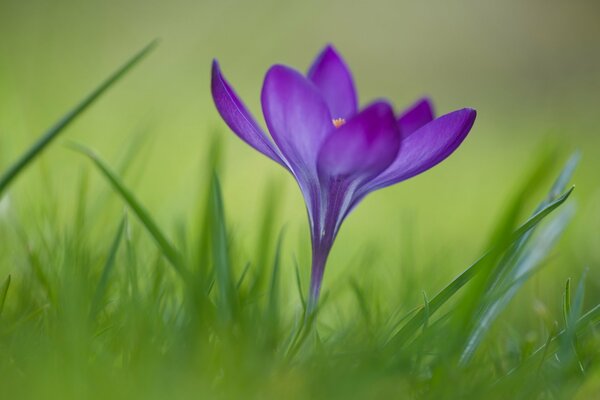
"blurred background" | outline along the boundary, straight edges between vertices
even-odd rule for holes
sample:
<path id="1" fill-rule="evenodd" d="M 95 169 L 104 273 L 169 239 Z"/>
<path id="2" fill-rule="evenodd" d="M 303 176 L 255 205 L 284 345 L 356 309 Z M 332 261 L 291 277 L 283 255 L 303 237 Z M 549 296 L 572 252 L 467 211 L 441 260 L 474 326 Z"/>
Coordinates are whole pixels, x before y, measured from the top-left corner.
<path id="1" fill-rule="evenodd" d="M 412 284 L 431 293 L 481 255 L 493 224 L 543 148 L 556 147 L 556 174 L 571 151 L 581 150 L 583 158 L 575 177 L 577 215 L 546 270 L 534 278 L 532 297 L 548 290 L 560 305 L 560 291 L 566 278 L 600 261 L 600 184 L 597 171 L 600 166 L 600 2 L 594 0 L 470 1 L 453 2 L 437 1 L 408 2 L 377 0 L 367 2 L 333 1 L 137 1 L 0 0 L 0 170 L 8 166 L 36 137 L 135 52 L 157 36 L 162 41 L 156 51 L 86 113 L 12 186 L 4 205 L 20 209 L 25 218 L 36 219 L 51 200 L 55 211 L 70 221 L 79 177 L 88 173 L 95 191 L 108 189 L 87 161 L 63 145 L 72 140 L 96 149 L 111 166 L 134 154 L 137 167 L 124 178 L 163 226 L 173 232 L 178 223 L 192 220 L 201 188 L 208 184 L 205 166 L 211 136 L 221 135 L 226 148 L 221 170 L 227 215 L 241 254 L 250 253 L 260 238 L 256 229 L 269 184 L 279 188 L 281 209 L 277 214 L 277 224 L 287 228 L 287 263 L 296 255 L 308 275 L 308 233 L 304 206 L 294 181 L 281 168 L 242 143 L 227 128 L 214 109 L 209 89 L 211 59 L 218 58 L 226 76 L 262 123 L 259 99 L 264 72 L 274 63 L 284 63 L 305 71 L 324 44 L 334 43 L 352 69 L 362 105 L 382 96 L 391 100 L 399 111 L 421 96 L 430 95 L 440 114 L 468 106 L 478 110 L 476 125 L 462 147 L 444 163 L 414 179 L 371 195 L 345 223 L 332 254 L 324 285 L 333 291 L 355 277 L 366 287 L 377 276 L 390 287 L 408 275 Z M 593 270 L 589 284 L 600 287 L 599 272 Z M 550 181 L 541 186 L 540 199 Z M 360 262 L 366 253 L 369 263 Z"/>

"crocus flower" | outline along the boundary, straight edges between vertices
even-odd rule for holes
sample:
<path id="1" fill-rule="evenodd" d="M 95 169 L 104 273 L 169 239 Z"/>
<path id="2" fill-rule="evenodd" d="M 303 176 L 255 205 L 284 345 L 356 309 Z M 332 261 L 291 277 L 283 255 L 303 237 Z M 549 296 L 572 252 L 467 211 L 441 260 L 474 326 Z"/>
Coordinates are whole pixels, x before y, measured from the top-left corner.
<path id="1" fill-rule="evenodd" d="M 271 139 L 265 132 L 224 77 L 217 61 L 213 61 L 211 89 L 216 108 L 231 130 L 252 147 L 281 165 L 293 175 L 299 185 L 307 207 L 312 245 L 312 262 L 309 309 L 313 309 L 317 303 L 326 262 L 337 234 L 343 221 L 358 203 L 373 191 L 401 182 L 429 169 L 448 157 L 462 142 L 472 127 L 476 116 L 475 109 L 464 108 L 436 118 L 430 100 L 423 98 L 397 116 L 388 101 L 376 100 L 360 110 L 352 74 L 346 64 L 334 47 L 328 45 L 317 57 L 305 75 L 284 65 L 274 65 L 268 71 L 264 80 L 261 96 L 264 117 Z"/>

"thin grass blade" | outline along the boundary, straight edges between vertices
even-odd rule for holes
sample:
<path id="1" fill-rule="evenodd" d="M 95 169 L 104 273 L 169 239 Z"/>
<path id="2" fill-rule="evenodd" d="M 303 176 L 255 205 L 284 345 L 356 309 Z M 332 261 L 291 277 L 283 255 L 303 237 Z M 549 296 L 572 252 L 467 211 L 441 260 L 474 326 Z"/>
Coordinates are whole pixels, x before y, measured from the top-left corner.
<path id="1" fill-rule="evenodd" d="M 127 222 L 126 214 L 121 221 L 117 230 L 117 232 L 114 238 L 106 261 L 93 298 L 90 310 L 90 320 L 93 320 L 101 308 L 101 304 L 108 285 L 109 278 L 115 263 L 116 257 Z"/>
<path id="2" fill-rule="evenodd" d="M 148 231 L 155 241 L 165 257 L 178 273 L 185 277 L 186 272 L 183 267 L 182 258 L 178 251 L 170 242 L 151 216 L 149 212 L 145 209 L 128 188 L 122 183 L 120 179 L 92 150 L 80 145 L 72 144 L 72 148 L 87 156 L 96 166 L 103 176 L 106 178 L 113 188 L 122 198 L 131 209 Z"/>
<path id="3" fill-rule="evenodd" d="M 574 334 L 577 335 L 584 334 L 589 328 L 600 324 L 600 303 L 579 317 L 573 325 L 572 331 L 570 333 L 566 328 L 551 337 L 548 341 L 533 352 L 531 354 L 526 360 L 517 367 L 509 371 L 500 381 L 504 380 L 515 374 L 516 371 L 531 366 L 535 361 L 540 365 L 546 357 L 554 355 L 560 348 L 560 344 L 564 343 L 566 336 Z"/>
<path id="4" fill-rule="evenodd" d="M 496 248 L 489 251 L 480 258 L 433 297 L 429 303 L 429 314 L 432 315 L 449 300 L 466 284 L 475 276 L 479 273 L 483 264 L 489 258 L 492 251 L 498 251 L 505 250 Z M 548 204 L 542 209 L 532 216 L 511 235 L 510 240 L 505 243 L 505 248 L 517 240 L 530 230 L 536 226 L 551 213 L 565 202 L 573 191 L 571 187 L 567 192 Z M 424 320 L 424 309 L 420 308 L 402 328 L 396 332 L 388 342 L 388 344 L 396 344 L 404 342 L 414 335 L 421 326 Z"/>
<path id="5" fill-rule="evenodd" d="M 567 207 L 543 229 L 519 256 L 515 258 L 514 265 L 510 265 L 511 274 L 504 279 L 496 288 L 492 289 L 484 301 L 479 313 L 474 319 L 472 331 L 466 341 L 460 360 L 463 365 L 470 361 L 479 345 L 497 317 L 506 307 L 526 281 L 534 274 L 553 248 L 571 220 L 575 211 L 572 207 Z"/>
<path id="6" fill-rule="evenodd" d="M 281 189 L 281 184 L 276 180 L 268 181 L 261 204 L 264 204 L 259 224 L 260 228 L 260 232 L 257 237 L 256 250 L 257 255 L 255 269 L 256 271 L 255 278 L 250 286 L 250 295 L 255 296 L 267 286 L 268 282 L 268 275 L 269 255 L 272 251 L 272 245 L 274 236 L 276 231 L 275 226 L 283 201 L 283 193 Z"/>
<path id="7" fill-rule="evenodd" d="M 11 275 L 8 275 L 1 286 L 0 287 L 0 315 L 2 315 L 3 310 L 7 295 L 11 280 Z"/>
<path id="8" fill-rule="evenodd" d="M 577 323 L 581 316 L 582 312 L 585 290 L 585 283 L 587 274 L 587 270 L 584 270 L 576 290 L 574 298 L 571 301 L 570 297 L 571 293 L 569 280 L 569 290 L 568 311 L 565 329 L 563 334 L 559 342 L 558 358 L 564 366 L 569 366 L 572 360 L 577 360 L 578 365 L 580 370 L 583 371 L 583 367 L 581 362 L 577 353 L 577 336 L 576 338 Z"/>
<path id="9" fill-rule="evenodd" d="M 218 178 L 215 174 L 213 177 L 212 202 L 212 245 L 213 263 L 216 283 L 219 290 L 218 303 L 218 310 L 219 316 L 224 322 L 228 322 L 232 320 L 236 310 L 234 295 L 235 291 L 229 256 L 229 250 L 223 203 L 220 183 Z"/>
<path id="10" fill-rule="evenodd" d="M 302 282 L 300 274 L 299 265 L 297 260 L 294 256 L 296 285 L 298 290 L 299 296 L 303 310 L 303 312 L 306 312 L 306 302 L 304 297 L 304 293 L 302 287 Z"/>
<path id="11" fill-rule="evenodd" d="M 276 313 L 277 309 L 279 292 L 280 259 L 281 253 L 281 249 L 284 236 L 284 232 L 282 231 L 279 236 L 276 247 L 272 270 L 270 285 L 269 296 L 269 308 L 272 313 Z"/>
<path id="12" fill-rule="evenodd" d="M 542 230 L 537 236 L 533 237 L 535 229 L 531 229 L 512 245 L 500 259 L 499 264 L 493 267 L 492 276 L 479 301 L 478 309 L 470 321 L 472 327 L 464 346 L 459 362 L 464 365 L 470 360 L 485 335 L 497 317 L 508 304 L 526 280 L 536 272 L 562 234 L 574 213 L 574 207 L 567 207 Z M 552 186 L 547 196 L 536 208 L 534 213 L 538 212 L 565 190 L 574 172 L 579 160 L 579 154 L 575 153 L 569 159 Z"/>
<path id="13" fill-rule="evenodd" d="M 0 178 L 0 196 L 16 177 L 62 132 L 81 114 L 99 98 L 102 94 L 119 80 L 157 46 L 158 41 L 154 40 L 135 55 L 94 90 L 78 104 L 60 119 L 49 129 L 15 162 L 6 170 Z"/>
<path id="14" fill-rule="evenodd" d="M 568 326 L 570 321 L 569 322 L 571 311 L 571 278 L 567 278 L 565 286 L 565 291 L 563 295 L 563 315 L 565 326 Z"/>

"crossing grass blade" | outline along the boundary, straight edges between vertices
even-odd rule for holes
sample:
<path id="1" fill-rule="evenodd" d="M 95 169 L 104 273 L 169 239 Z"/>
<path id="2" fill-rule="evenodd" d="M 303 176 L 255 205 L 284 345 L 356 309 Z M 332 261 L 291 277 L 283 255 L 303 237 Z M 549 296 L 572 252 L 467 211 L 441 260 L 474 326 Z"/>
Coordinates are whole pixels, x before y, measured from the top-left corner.
<path id="1" fill-rule="evenodd" d="M 455 306 L 452 320 L 453 324 L 452 329 L 457 331 L 454 336 L 456 340 L 451 351 L 457 354 L 465 348 L 465 340 L 476 325 L 475 319 L 480 308 L 485 302 L 485 298 L 490 288 L 504 273 L 518 251 L 520 242 L 529 236 L 533 229 L 516 239 L 512 241 L 511 234 L 518 224 L 519 218 L 526 210 L 526 206 L 543 182 L 548 176 L 556 154 L 555 150 L 545 148 L 534 160 L 533 166 L 521 181 L 507 206 L 502 213 L 497 223 L 490 239 L 489 246 L 492 250 L 481 265 L 479 272 Z"/>
<path id="2" fill-rule="evenodd" d="M 158 245 L 164 256 L 179 274 L 185 277 L 186 271 L 183 266 L 182 258 L 178 251 L 170 242 L 146 209 L 141 204 L 127 187 L 123 184 L 118 176 L 91 150 L 81 145 L 71 143 L 70 147 L 88 157 L 107 180 L 113 188 L 123 199 L 142 223 Z"/>
<path id="3" fill-rule="evenodd" d="M 115 263 L 116 257 L 127 222 L 126 214 L 120 223 L 113 241 L 99 281 L 96 289 L 90 310 L 90 320 L 93 320 L 96 315 L 101 309 L 101 303 L 107 288 L 109 278 Z"/>
<path id="4" fill-rule="evenodd" d="M 552 338 L 549 346 L 550 350 L 545 351 L 545 355 L 549 355 L 555 353 L 558 349 L 558 345 L 563 341 L 565 337 L 583 333 L 591 326 L 598 325 L 600 322 L 600 303 L 584 314 L 579 319 L 575 319 L 575 323 L 572 323 L 572 330 L 566 329 L 561 331 Z M 539 354 L 544 353 L 544 346 L 542 346 L 533 353 L 529 358 L 533 358 Z"/>
<path id="5" fill-rule="evenodd" d="M 499 381 L 499 383 L 507 380 L 516 375 L 518 371 L 526 369 L 535 364 L 541 366 L 547 358 L 552 356 L 571 343 L 574 337 L 584 334 L 587 330 L 600 324 L 600 304 L 598 304 L 579 317 L 571 312 L 569 317 L 570 325 L 559 331 L 551 333 L 544 345 L 541 346 L 534 351 L 519 365 L 511 370 L 503 377 Z M 578 289 L 581 291 L 581 300 L 583 297 L 583 276 Z"/>
<path id="6" fill-rule="evenodd" d="M 561 338 L 558 354 L 561 362 L 568 364 L 570 360 L 576 359 L 582 371 L 581 363 L 578 358 L 576 346 L 577 339 L 576 336 L 577 323 L 580 318 L 582 313 L 585 290 L 585 284 L 587 272 L 585 269 L 576 288 L 575 295 L 573 300 L 571 300 L 571 285 L 569 280 L 567 286 L 569 293 L 565 292 L 565 304 L 564 309 L 567 311 L 564 334 Z"/>
<path id="7" fill-rule="evenodd" d="M 86 97 L 45 132 L 40 137 L 23 155 L 6 170 L 0 178 L 0 196 L 18 175 L 61 133 L 80 115 L 89 107 L 105 92 L 124 76 L 149 53 L 157 46 L 159 40 L 154 40 L 135 55 L 103 82 Z"/>
<path id="8" fill-rule="evenodd" d="M 482 267 L 488 260 L 493 251 L 499 251 L 503 250 L 537 225 L 552 212 L 566 201 L 574 189 L 572 188 L 550 203 L 549 203 L 530 218 L 514 232 L 505 243 L 505 248 L 501 250 L 497 248 L 489 251 L 464 271 L 449 284 L 434 296 L 429 303 L 429 316 L 433 315 L 436 311 L 456 294 L 459 290 L 479 273 Z M 388 344 L 398 344 L 404 342 L 414 335 L 423 324 L 425 311 L 422 307 L 408 322 L 393 335 Z"/>
<path id="9" fill-rule="evenodd" d="M 498 316 L 508 305 L 525 282 L 534 275 L 564 232 L 574 213 L 574 208 L 569 205 L 562 209 L 557 216 L 550 221 L 539 233 L 522 248 L 518 245 L 511 253 L 509 264 L 503 267 L 508 270 L 499 282 L 489 290 L 472 322 L 473 328 L 465 342 L 460 359 L 461 364 L 464 365 L 470 361 L 485 336 Z"/>
<path id="10" fill-rule="evenodd" d="M 512 245 L 492 268 L 490 279 L 486 286 L 482 287 L 483 291 L 474 314 L 470 319 L 471 331 L 467 336 L 460 358 L 461 364 L 466 364 L 473 356 L 475 351 L 498 315 L 508 304 L 526 280 L 532 276 L 555 245 L 573 216 L 574 212 L 573 207 L 568 207 L 545 226 L 542 232 L 534 237 L 533 234 L 536 229 L 531 229 Z M 559 174 L 546 197 L 536 208 L 534 213 L 540 210 L 567 188 L 580 158 L 579 153 L 574 153 Z"/>

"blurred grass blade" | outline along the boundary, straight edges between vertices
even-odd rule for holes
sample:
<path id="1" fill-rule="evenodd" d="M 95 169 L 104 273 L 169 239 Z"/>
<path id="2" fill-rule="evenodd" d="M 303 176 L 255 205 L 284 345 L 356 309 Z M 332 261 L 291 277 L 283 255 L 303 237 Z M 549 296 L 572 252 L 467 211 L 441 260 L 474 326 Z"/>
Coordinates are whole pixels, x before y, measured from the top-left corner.
<path id="1" fill-rule="evenodd" d="M 182 264 L 182 258 L 177 250 L 169 241 L 155 222 L 149 213 L 138 201 L 132 193 L 100 158 L 91 150 L 83 146 L 76 144 L 71 144 L 71 147 L 87 156 L 92 160 L 99 170 L 123 199 L 136 215 L 154 239 L 165 257 L 175 269 L 180 274 L 185 277 L 186 274 Z"/>
<path id="2" fill-rule="evenodd" d="M 518 256 L 511 258 L 515 261 L 509 266 L 510 272 L 497 287 L 491 288 L 472 324 L 473 328 L 467 340 L 461 355 L 460 362 L 464 364 L 470 361 L 475 351 L 497 317 L 506 307 L 521 287 L 536 271 L 553 248 L 571 220 L 574 213 L 574 208 L 567 207 L 543 229 L 527 247 L 525 252 L 520 252 Z"/>
<path id="3" fill-rule="evenodd" d="M 519 249 L 519 242 L 528 237 L 531 232 L 527 232 L 516 240 L 513 239 L 511 234 L 517 226 L 519 217 L 525 210 L 526 205 L 550 171 L 555 157 L 555 152 L 546 150 L 540 153 L 529 172 L 521 182 L 495 226 L 488 248 L 493 249 L 481 265 L 478 275 L 455 306 L 452 329 L 456 332 L 452 336 L 455 340 L 452 351 L 461 352 L 465 345 L 465 339 L 469 337 L 470 333 L 476 326 L 475 318 L 485 304 L 485 297 L 490 289 L 506 271 L 506 267 L 514 260 L 513 256 L 517 254 Z"/>
<path id="4" fill-rule="evenodd" d="M 422 332 L 423 332 L 419 339 L 420 339 L 416 350 L 417 354 L 416 357 L 416 361 L 417 365 L 421 365 L 426 354 L 426 350 L 427 340 L 426 333 L 428 333 L 430 312 L 429 307 L 429 300 L 427 295 L 424 289 L 422 292 L 424 316 Z M 440 322 L 440 320 L 437 321 Z"/>
<path id="5" fill-rule="evenodd" d="M 581 278 L 576 291 L 574 300 L 570 307 L 569 314 L 569 325 L 574 326 L 576 322 L 579 318 L 582 312 L 585 290 L 585 283 L 587 276 L 587 269 L 585 269 L 582 274 Z"/>
<path id="6" fill-rule="evenodd" d="M 127 260 L 127 276 L 131 290 L 131 296 L 135 303 L 139 298 L 139 282 L 137 270 L 138 260 L 136 249 L 133 242 L 132 235 L 132 227 L 128 217 L 125 221 L 125 225 L 124 229 Z M 164 268 L 157 268 L 155 278 L 161 281 L 164 273 Z M 156 285 L 153 289 L 154 298 L 157 298 L 159 291 Z"/>
<path id="7" fill-rule="evenodd" d="M 120 154 L 116 159 L 114 170 L 115 174 L 119 176 L 123 180 L 127 177 L 131 185 L 139 181 L 143 175 L 143 168 L 139 168 L 139 172 L 133 171 L 133 165 L 136 164 L 143 166 L 147 161 L 149 151 L 147 130 L 142 132 L 134 133 L 128 143 L 122 146 Z M 90 214 L 93 215 L 100 212 L 102 208 L 106 207 L 107 203 L 113 199 L 111 197 L 112 193 L 111 189 L 106 191 L 102 191 L 99 195 L 95 196 L 90 205 Z"/>
<path id="8" fill-rule="evenodd" d="M 139 62 L 152 50 L 156 47 L 158 41 L 154 40 L 135 55 L 72 109 L 59 120 L 48 130 L 13 164 L 8 168 L 0 178 L 0 196 L 22 170 L 27 166 L 74 120 L 108 89 L 127 73 L 133 67 Z"/>
<path id="9" fill-rule="evenodd" d="M 501 251 L 506 249 L 496 248 L 489 251 L 463 272 L 433 297 L 429 303 L 429 315 L 431 316 L 468 282 L 479 273 L 483 264 L 489 258 L 493 251 Z M 507 247 L 537 225 L 549 214 L 565 202 L 572 192 L 573 187 L 565 193 L 547 205 L 531 217 L 510 236 L 510 240 L 505 242 L 505 247 Z M 388 343 L 403 343 L 415 334 L 422 324 L 424 320 L 424 310 L 422 307 L 404 326 L 394 334 Z"/>
<path id="10" fill-rule="evenodd" d="M 279 312 L 279 293 L 280 267 L 281 249 L 284 236 L 284 231 L 280 232 L 275 251 L 272 270 L 268 302 L 268 319 L 274 329 L 276 329 Z"/>
<path id="11" fill-rule="evenodd" d="M 296 284 L 298 292 L 299 292 L 299 296 L 304 313 L 305 311 L 306 313 L 306 302 L 304 298 L 304 293 L 302 287 L 301 275 L 300 274 L 299 265 L 297 260 L 294 256 L 295 272 Z"/>
<path id="12" fill-rule="evenodd" d="M 540 357 L 538 361 L 538 365 L 542 364 L 547 356 L 553 355 L 560 350 L 560 345 L 565 342 L 567 336 L 574 335 L 580 335 L 590 328 L 600 324 L 600 304 L 598 304 L 577 319 L 573 318 L 574 322 L 571 329 L 566 328 L 554 335 L 543 345 L 538 348 L 522 363 L 508 372 L 502 379 L 506 379 L 515 374 L 516 371 L 528 367 Z"/>
<path id="13" fill-rule="evenodd" d="M 573 327 L 570 333 L 567 328 L 560 332 L 553 338 L 552 343 L 554 346 L 553 350 L 548 351 L 545 353 L 550 354 L 556 351 L 557 349 L 556 345 L 562 341 L 565 336 L 572 334 L 579 334 L 584 332 L 588 327 L 596 325 L 600 323 L 600 304 L 598 304 L 580 317 L 576 319 L 574 318 L 572 319 L 576 321 L 571 325 Z M 544 350 L 542 346 L 533 353 L 530 358 L 535 356 Z"/>
<path id="14" fill-rule="evenodd" d="M 93 320 L 98 312 L 101 308 L 101 303 L 107 288 L 109 278 L 115 263 L 116 257 L 127 221 L 126 214 L 120 223 L 113 241 L 99 281 L 96 289 L 90 310 L 90 320 Z"/>
<path id="15" fill-rule="evenodd" d="M 250 289 L 250 295 L 255 296 L 265 288 L 268 283 L 268 276 L 269 256 L 272 252 L 272 245 L 274 237 L 276 233 L 275 225 L 283 202 L 283 193 L 281 184 L 277 179 L 268 181 L 260 204 L 262 204 L 260 221 L 258 224 L 260 227 L 260 231 L 256 239 L 256 271 L 255 278 L 252 282 Z"/>
<path id="16" fill-rule="evenodd" d="M 79 181 L 76 200 L 75 222 L 75 226 L 78 228 L 79 234 L 83 234 L 83 230 L 87 223 L 86 218 L 86 214 L 88 202 L 89 184 L 89 171 L 86 169 L 81 171 Z"/>
<path id="17" fill-rule="evenodd" d="M 571 313 L 571 278 L 566 279 L 565 290 L 563 297 L 563 314 L 565 326 L 569 326 L 569 317 Z"/>
<path id="18" fill-rule="evenodd" d="M 251 262 L 247 262 L 244 267 L 236 284 L 236 290 L 238 290 L 239 291 L 251 266 Z"/>
<path id="19" fill-rule="evenodd" d="M 559 197 L 545 205 L 544 207 L 527 220 L 527 222 L 517 229 L 512 235 L 511 240 L 513 242 L 529 231 L 541 222 L 547 215 L 551 213 L 565 202 L 574 190 L 574 187 L 572 187 Z"/>
<path id="20" fill-rule="evenodd" d="M 424 316 L 423 329 L 426 330 L 428 326 L 429 322 L 430 313 L 429 304 L 429 300 L 427 295 L 425 291 L 422 291 L 422 293 L 424 304 Z"/>
<path id="21" fill-rule="evenodd" d="M 561 338 L 558 353 L 558 359 L 565 365 L 569 365 L 571 361 L 576 359 L 579 365 L 579 369 L 583 371 L 583 368 L 577 353 L 577 336 L 576 338 L 577 323 L 581 316 L 583 305 L 585 290 L 585 283 L 587 274 L 587 270 L 584 270 L 581 277 L 575 293 L 574 299 L 570 299 L 571 293 L 570 286 L 570 279 L 568 282 L 569 293 L 565 292 L 565 308 L 567 312 L 567 316 L 564 333 Z M 567 300 L 567 293 L 569 297 Z"/>
<path id="22" fill-rule="evenodd" d="M 562 234 L 574 213 L 574 207 L 568 207 L 555 218 L 531 241 L 535 229 L 531 229 L 513 244 L 499 260 L 498 265 L 493 265 L 490 278 L 486 286 L 482 288 L 481 296 L 478 300 L 473 315 L 470 319 L 471 330 L 466 341 L 459 361 L 464 364 L 470 360 L 479 344 L 497 317 L 512 299 L 527 279 L 533 275 L 552 249 Z M 579 153 L 571 156 L 555 181 L 545 199 L 536 207 L 534 214 L 538 212 L 565 190 L 574 172 L 579 160 Z"/>
<path id="23" fill-rule="evenodd" d="M 552 187 L 549 193 L 547 198 L 546 203 L 550 201 L 564 191 L 567 187 L 572 178 L 576 168 L 581 158 L 581 154 L 578 152 L 574 152 L 570 157 Z M 540 207 L 545 204 L 544 202 Z"/>
<path id="24" fill-rule="evenodd" d="M 211 222 L 212 232 L 212 243 L 213 265 L 216 283 L 219 290 L 218 305 L 219 316 L 223 321 L 228 322 L 232 320 L 236 310 L 234 295 L 234 286 L 229 257 L 229 250 L 224 211 L 221 189 L 219 180 L 215 173 L 212 180 L 212 211 L 211 215 L 213 219 Z"/>
<path id="25" fill-rule="evenodd" d="M 2 315 L 3 310 L 8 291 L 10 285 L 11 279 L 11 275 L 8 275 L 8 276 L 0 287 L 0 315 Z"/>
<path id="26" fill-rule="evenodd" d="M 209 263 L 211 256 L 211 237 L 213 230 L 211 224 L 214 220 L 213 215 L 213 196 L 214 184 L 211 183 L 201 190 L 201 199 L 197 203 L 196 231 L 194 241 L 196 249 L 193 256 L 194 258 L 193 264 L 196 270 L 200 284 L 205 286 L 214 279 L 210 276 L 213 271 L 209 271 Z M 218 171 L 221 162 L 223 150 L 221 135 L 215 134 L 211 139 L 209 155 L 208 159 L 201 167 L 200 173 L 204 174 L 209 173 L 205 177 L 206 181 L 211 182 L 214 177 L 214 171 Z"/>
<path id="27" fill-rule="evenodd" d="M 350 285 L 355 298 L 359 309 L 359 313 L 361 314 L 367 328 L 371 328 L 371 314 L 366 297 L 367 297 L 359 284 L 356 279 L 350 279 Z"/>

